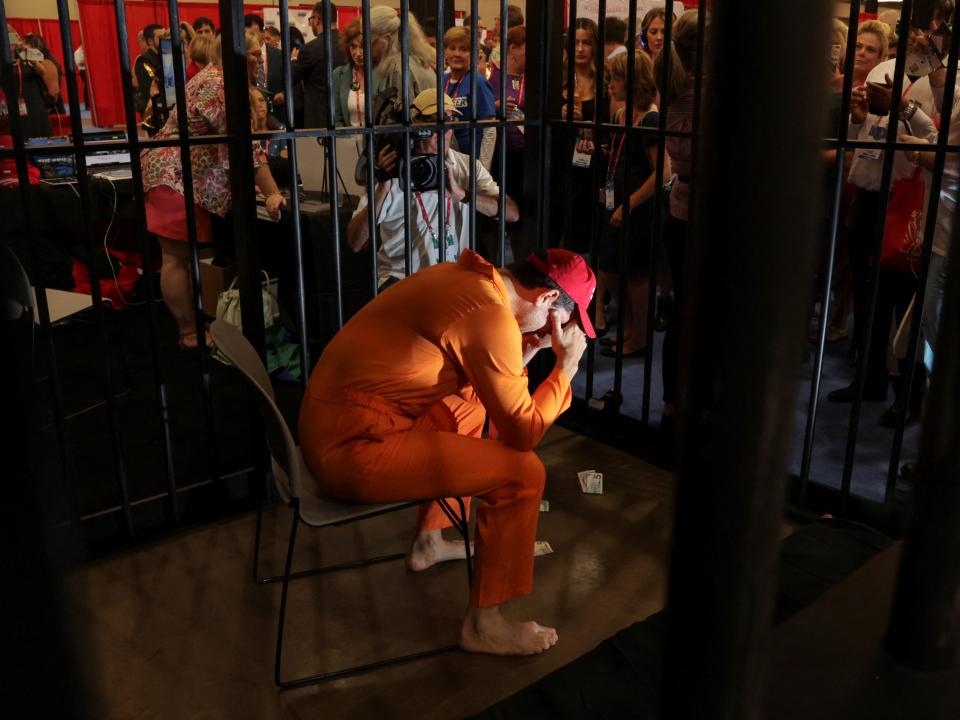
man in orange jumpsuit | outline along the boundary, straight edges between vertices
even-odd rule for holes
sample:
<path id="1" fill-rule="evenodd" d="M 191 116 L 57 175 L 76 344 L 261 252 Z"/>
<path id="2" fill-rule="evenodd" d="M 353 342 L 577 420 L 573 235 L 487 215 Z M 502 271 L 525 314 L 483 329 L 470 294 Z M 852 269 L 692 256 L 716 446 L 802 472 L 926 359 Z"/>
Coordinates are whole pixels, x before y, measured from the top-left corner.
<path id="1" fill-rule="evenodd" d="M 324 494 L 344 500 L 369 503 L 475 496 L 483 501 L 476 511 L 476 559 L 467 612 L 459 635 L 464 650 L 507 655 L 537 654 L 557 643 L 557 631 L 533 622 L 510 622 L 501 613 L 501 604 L 532 589 L 534 542 L 546 471 L 533 449 L 571 400 L 570 384 L 586 346 L 585 334 L 594 337 L 587 310 L 595 288 L 595 277 L 580 255 L 551 248 L 500 271 L 468 249 L 456 264 L 446 263 L 424 269 L 385 291 L 355 315 L 328 345 L 312 373 L 300 414 L 299 436 L 306 463 Z M 423 570 L 438 562 L 464 556 L 463 545 L 442 540 L 441 529 L 451 524 L 434 502 L 420 506 L 417 535 L 406 560 L 411 570 Z M 539 349 L 550 346 L 554 349 L 557 365 L 531 396 L 524 367 Z M 480 438 L 487 413 L 499 439 Z"/>

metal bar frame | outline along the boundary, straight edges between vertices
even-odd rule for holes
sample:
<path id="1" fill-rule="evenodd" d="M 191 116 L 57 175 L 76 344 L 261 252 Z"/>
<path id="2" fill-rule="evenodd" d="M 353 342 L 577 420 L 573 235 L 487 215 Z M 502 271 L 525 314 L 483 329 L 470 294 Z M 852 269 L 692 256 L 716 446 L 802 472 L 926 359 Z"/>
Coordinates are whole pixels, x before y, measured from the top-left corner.
<path id="1" fill-rule="evenodd" d="M 302 523 L 306 524 L 301 516 L 299 499 L 295 498 L 289 503 L 293 511 L 283 576 L 257 579 L 262 583 L 282 582 L 275 657 L 274 680 L 276 686 L 282 689 L 301 687 L 329 680 L 370 671 L 383 667 L 433 656 L 458 649 L 458 645 L 447 645 L 432 649 L 288 680 L 282 680 L 283 637 L 286 620 L 286 610 L 290 581 L 297 578 L 355 568 L 402 558 L 405 554 L 384 555 L 364 560 L 351 561 L 306 571 L 292 572 L 292 564 L 298 526 Z M 460 510 L 459 516 L 443 498 L 436 500 L 464 540 L 468 579 L 468 584 L 472 579 L 472 565 L 468 524 L 464 503 L 461 498 L 457 498 Z M 410 503 L 386 511 L 376 512 L 362 518 L 356 518 L 341 524 L 350 524 L 371 517 L 401 510 L 421 503 Z"/>
<path id="2" fill-rule="evenodd" d="M 684 283 L 683 333 L 692 340 L 686 354 L 681 350 L 681 377 L 688 377 L 686 392 L 680 399 L 681 447 L 665 641 L 663 713 L 666 717 L 757 718 L 762 716 L 764 652 L 773 608 L 776 562 L 800 361 L 795 344 L 805 320 L 809 283 L 795 268 L 812 266 L 817 196 L 796 191 L 812 184 L 820 173 L 818 125 L 823 100 L 821 77 L 807 70 L 826 50 L 826 32 L 800 36 L 786 31 L 788 15 L 780 4 L 714 3 L 711 15 L 711 76 L 706 88 L 710 125 L 704 125 L 704 139 L 711 162 L 700 162 L 695 178 L 699 188 L 687 251 L 690 283 Z M 744 89 L 758 77 L 747 79 L 738 69 L 743 56 L 737 44 L 728 41 L 734 29 L 750 22 L 768 29 L 751 51 L 763 56 L 775 49 L 793 58 L 793 62 L 762 69 L 759 79 L 771 92 L 759 94 Z M 727 97 L 741 97 L 745 116 L 787 102 L 787 93 L 802 99 L 791 114 L 775 114 L 757 128 L 719 111 Z M 811 28 L 826 28 L 829 14 L 826 2 L 792 6 L 788 19 Z M 759 152 L 734 160 L 739 149 L 752 143 L 766 148 L 789 131 L 792 139 L 776 157 Z M 747 217 L 722 243 L 712 242 L 711 229 Z M 768 178 L 751 193 L 741 192 L 748 177 Z M 758 334 L 742 319 L 748 308 L 765 332 Z M 750 352 L 711 353 L 717 346 L 750 348 Z M 778 161 L 792 168 L 790 173 L 773 172 Z M 730 277 L 751 277 L 754 282 L 730 283 Z M 767 241 L 770 235 L 781 239 L 775 246 Z"/>

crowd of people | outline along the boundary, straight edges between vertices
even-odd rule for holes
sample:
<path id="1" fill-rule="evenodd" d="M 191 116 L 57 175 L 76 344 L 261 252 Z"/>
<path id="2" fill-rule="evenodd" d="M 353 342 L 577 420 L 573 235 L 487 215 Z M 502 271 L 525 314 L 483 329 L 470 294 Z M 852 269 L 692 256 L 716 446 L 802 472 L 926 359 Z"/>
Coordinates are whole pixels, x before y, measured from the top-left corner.
<path id="1" fill-rule="evenodd" d="M 839 242 L 832 289 L 833 311 L 828 318 L 826 342 L 839 342 L 852 334 L 852 358 L 862 357 L 866 364 L 863 399 L 868 402 L 886 402 L 892 382 L 895 400 L 878 419 L 882 426 L 895 427 L 901 420 L 914 421 L 921 415 L 925 370 L 931 369 L 946 270 L 946 260 L 957 192 L 958 163 L 949 155 L 944 171 L 922 318 L 926 362 L 916 364 L 911 378 L 904 340 L 912 318 L 911 305 L 919 291 L 920 255 L 935 156 L 922 148 L 937 142 L 940 113 L 951 111 L 950 139 L 957 134 L 956 96 L 949 107 L 944 105 L 945 65 L 954 9 L 953 0 L 936 0 L 930 26 L 920 26 L 915 18 L 900 18 L 898 10 L 859 24 L 854 49 L 850 117 L 839 118 L 848 29 L 844 23 L 835 20 L 828 83 L 833 103 L 829 136 L 839 136 L 839 122 L 848 122 L 847 138 L 863 141 L 882 141 L 887 137 L 899 34 L 907 32 L 905 69 L 896 139 L 915 145 L 916 150 L 896 152 L 893 162 L 884 238 L 880 258 L 876 254 L 878 220 L 885 199 L 882 185 L 884 151 L 870 148 L 848 151 L 843 166 L 844 191 L 839 224 Z M 837 403 L 853 402 L 857 386 L 851 377 L 851 384 L 829 391 L 827 400 Z M 905 238 L 913 250 L 908 263 L 898 263 L 887 251 Z M 825 154 L 830 168 L 830 198 L 838 159 L 835 152 Z M 896 200 L 911 192 L 916 201 L 903 203 Z M 870 325 L 871 300 L 878 297 Z M 913 385 L 909 403 L 906 398 L 911 380 Z M 848 328 L 852 308 L 853 330 Z"/>

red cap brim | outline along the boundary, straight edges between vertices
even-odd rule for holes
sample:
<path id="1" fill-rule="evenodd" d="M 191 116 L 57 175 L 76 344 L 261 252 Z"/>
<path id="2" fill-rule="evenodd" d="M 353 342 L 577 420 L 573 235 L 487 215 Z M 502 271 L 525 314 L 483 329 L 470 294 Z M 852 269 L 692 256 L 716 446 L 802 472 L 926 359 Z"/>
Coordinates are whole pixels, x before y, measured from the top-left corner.
<path id="1" fill-rule="evenodd" d="M 579 325 L 589 339 L 596 339 L 596 333 L 589 317 L 589 308 L 578 303 L 576 306 L 576 316 Z"/>

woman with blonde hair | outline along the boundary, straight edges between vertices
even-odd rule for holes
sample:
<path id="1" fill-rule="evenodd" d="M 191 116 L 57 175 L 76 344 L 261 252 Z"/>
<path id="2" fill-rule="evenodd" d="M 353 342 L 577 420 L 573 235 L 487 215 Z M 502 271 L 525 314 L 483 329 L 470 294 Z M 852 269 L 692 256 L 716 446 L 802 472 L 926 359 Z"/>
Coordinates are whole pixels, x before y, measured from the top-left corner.
<path id="1" fill-rule="evenodd" d="M 640 357 L 646 350 L 647 316 L 650 270 L 650 249 L 653 236 L 654 203 L 657 170 L 661 159 L 658 151 L 656 135 L 652 133 L 632 136 L 627 143 L 625 131 L 613 131 L 610 135 L 606 160 L 603 206 L 604 230 L 601 238 L 599 265 L 601 278 L 606 288 L 616 294 L 621 272 L 627 276 L 627 296 L 622 307 L 624 333 L 622 338 L 613 338 L 601 354 L 614 357 L 619 347 L 625 357 Z M 656 105 L 657 89 L 653 73 L 653 64 L 647 53 L 639 50 L 634 53 L 633 68 L 632 117 L 625 116 L 628 96 L 627 80 L 629 55 L 623 52 L 610 60 L 608 66 L 609 80 L 608 91 L 623 107 L 613 119 L 615 124 L 655 129 L 659 127 L 659 113 Z M 621 242 L 624 224 L 628 226 L 626 256 L 621 258 Z M 578 144 L 578 149 L 585 152 L 594 152 L 593 142 L 584 141 Z M 602 319 L 602 299 L 598 294 L 597 311 L 598 320 Z"/>
<path id="2" fill-rule="evenodd" d="M 384 6 L 377 6 L 370 9 L 371 59 L 375 69 L 373 95 L 377 94 L 388 88 L 396 88 L 398 101 L 402 98 L 403 86 L 403 73 L 401 51 L 401 20 L 395 9 Z M 409 98 L 411 102 L 423 90 L 436 87 L 436 52 L 427 42 L 421 27 L 413 14 L 408 12 L 409 64 Z"/>
<path id="3" fill-rule="evenodd" d="M 204 34 L 202 35 L 197 35 L 190 44 L 189 53 L 190 61 L 186 69 L 186 74 L 188 82 L 205 67 L 214 61 L 214 45 L 216 45 L 219 52 L 219 38 Z M 216 63 L 219 64 L 219 56 Z"/>

